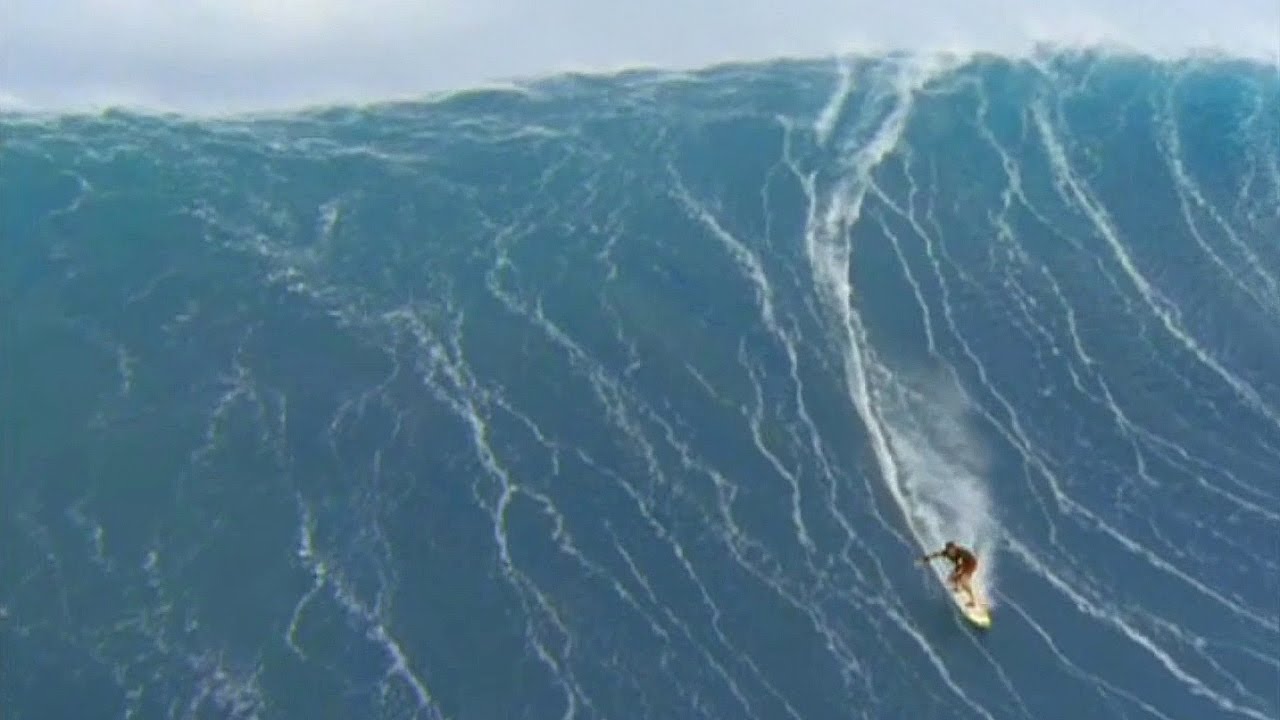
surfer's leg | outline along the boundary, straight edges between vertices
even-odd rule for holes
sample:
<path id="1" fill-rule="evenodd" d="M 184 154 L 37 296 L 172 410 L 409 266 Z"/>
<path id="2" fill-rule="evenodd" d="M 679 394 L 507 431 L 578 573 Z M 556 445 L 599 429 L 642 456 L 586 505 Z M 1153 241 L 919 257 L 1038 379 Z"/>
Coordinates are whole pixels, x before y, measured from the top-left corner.
<path id="1" fill-rule="evenodd" d="M 972 573 L 968 572 L 962 575 L 959 579 L 959 583 L 963 588 L 969 599 L 968 605 L 972 607 L 976 605 L 976 597 L 970 583 L 971 583 Z"/>

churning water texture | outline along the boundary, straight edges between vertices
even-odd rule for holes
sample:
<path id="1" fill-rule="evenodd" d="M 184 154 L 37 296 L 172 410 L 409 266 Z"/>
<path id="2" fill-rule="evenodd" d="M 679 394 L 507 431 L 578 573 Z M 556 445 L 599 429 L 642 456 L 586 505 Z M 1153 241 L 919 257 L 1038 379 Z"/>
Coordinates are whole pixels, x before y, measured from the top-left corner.
<path id="1" fill-rule="evenodd" d="M 92 116 L 5 115 L 0 121 L 3 502 L 0 526 L 0 689 L 4 718 L 693 718 L 1276 719 L 1280 670 L 1280 84 L 1274 67 L 1222 59 L 1186 61 L 1062 52 L 1027 60 L 895 56 L 552 79 L 419 102 L 207 120 L 112 111 Z M 985 633 L 966 624 L 920 555 L 950 538 L 977 548 L 995 625 Z"/>

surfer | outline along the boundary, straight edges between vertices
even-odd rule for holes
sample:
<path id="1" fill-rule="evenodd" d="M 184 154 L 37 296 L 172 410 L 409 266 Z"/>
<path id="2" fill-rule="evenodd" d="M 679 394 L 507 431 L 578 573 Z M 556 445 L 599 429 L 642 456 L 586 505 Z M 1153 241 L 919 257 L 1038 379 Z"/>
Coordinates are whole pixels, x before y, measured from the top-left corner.
<path id="1" fill-rule="evenodd" d="M 935 558 L 943 557 L 953 562 L 953 571 L 948 580 L 954 590 L 958 591 L 963 589 L 969 599 L 968 605 L 972 607 L 976 605 L 975 595 L 970 585 L 970 580 L 977 567 L 977 559 L 973 552 L 949 540 L 942 551 L 921 557 L 921 562 L 926 563 Z"/>

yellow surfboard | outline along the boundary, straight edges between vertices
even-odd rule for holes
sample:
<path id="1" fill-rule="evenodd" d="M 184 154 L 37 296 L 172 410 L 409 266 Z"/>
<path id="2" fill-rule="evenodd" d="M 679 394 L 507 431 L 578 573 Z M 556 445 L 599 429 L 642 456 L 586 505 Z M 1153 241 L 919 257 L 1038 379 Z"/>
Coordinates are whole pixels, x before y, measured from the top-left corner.
<path id="1" fill-rule="evenodd" d="M 956 591 L 948 587 L 948 592 L 963 616 L 972 624 L 982 629 L 990 629 L 992 622 L 989 607 L 980 594 L 975 591 L 975 602 L 971 606 L 967 595 L 962 591 Z"/>

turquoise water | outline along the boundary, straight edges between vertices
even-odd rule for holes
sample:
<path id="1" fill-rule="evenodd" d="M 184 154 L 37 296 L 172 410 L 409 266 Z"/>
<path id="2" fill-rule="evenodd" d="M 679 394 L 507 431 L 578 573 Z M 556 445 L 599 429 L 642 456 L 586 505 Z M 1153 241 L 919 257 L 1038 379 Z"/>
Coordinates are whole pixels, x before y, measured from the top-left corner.
<path id="1" fill-rule="evenodd" d="M 0 589 L 1 698 L 6 719 L 37 718 L 1272 718 L 1278 713 L 1280 428 L 1280 90 L 1274 68 L 1240 62 L 1062 54 L 1027 62 L 981 57 L 946 65 L 911 57 L 727 66 L 694 73 L 551 78 L 517 90 L 464 92 L 430 101 L 219 120 L 111 112 L 90 116 L 0 116 L 2 495 Z M 950 538 L 977 548 L 996 624 L 986 633 L 965 626 L 935 578 L 912 561 Z"/>

